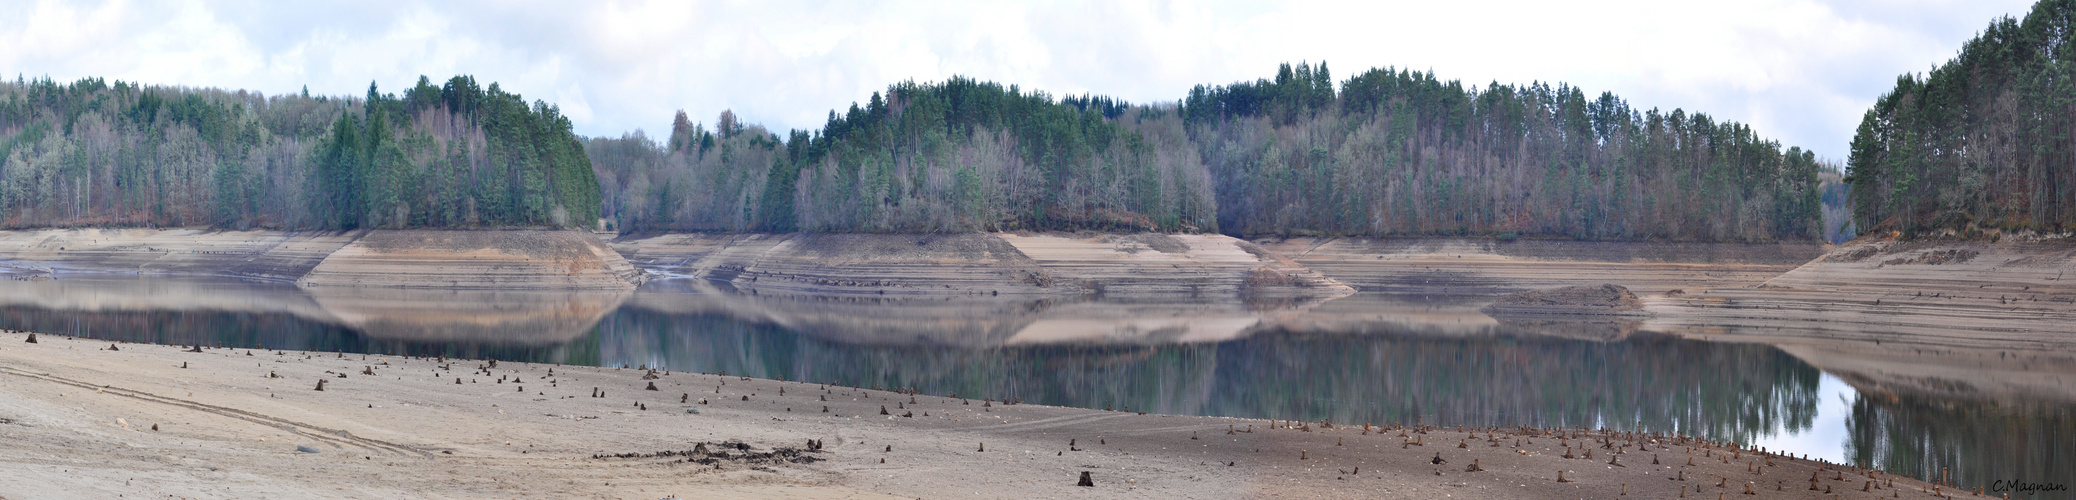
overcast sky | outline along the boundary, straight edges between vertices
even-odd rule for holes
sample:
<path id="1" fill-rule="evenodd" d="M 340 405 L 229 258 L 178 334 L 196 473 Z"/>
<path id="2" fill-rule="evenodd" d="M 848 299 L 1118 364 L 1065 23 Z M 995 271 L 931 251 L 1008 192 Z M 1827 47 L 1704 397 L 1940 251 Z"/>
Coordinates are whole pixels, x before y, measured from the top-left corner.
<path id="1" fill-rule="evenodd" d="M 1569 82 L 1592 94 L 1611 90 L 1639 108 L 1685 109 L 1752 124 L 1761 134 L 1840 160 L 1863 111 L 1904 72 L 1921 72 L 1954 56 L 1960 45 L 1999 15 L 2023 16 L 2031 2 L 2008 0 L 1751 0 L 1717 3 L 1649 1 L 1500 1 L 1155 3 L 1126 1 L 1005 3 L 979 2 L 588 2 L 458 1 L 412 2 L 30 2 L 0 1 L 0 73 L 67 81 L 90 75 L 155 84 L 244 88 L 276 93 L 364 94 L 369 81 L 395 92 L 425 74 L 437 81 L 462 73 L 559 106 L 584 136 L 664 131 L 679 108 L 708 124 L 724 108 L 776 130 L 819 127 L 832 108 L 843 108 L 898 80 L 934 81 L 958 74 L 1062 94 L 1098 93 L 1138 102 L 1178 100 L 1194 85 L 1271 77 L 1279 62 L 1326 61 L 1338 81 L 1374 66 L 1410 68 L 1469 83 Z"/>

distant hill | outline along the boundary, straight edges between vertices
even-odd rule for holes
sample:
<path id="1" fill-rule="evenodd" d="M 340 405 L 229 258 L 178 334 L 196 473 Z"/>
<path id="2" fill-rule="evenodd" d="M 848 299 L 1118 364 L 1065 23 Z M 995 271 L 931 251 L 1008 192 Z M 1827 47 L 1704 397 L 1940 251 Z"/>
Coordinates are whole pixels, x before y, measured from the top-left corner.
<path id="1" fill-rule="evenodd" d="M 563 226 L 588 225 L 598 214 L 599 188 L 568 121 L 552 106 L 502 91 L 495 82 L 485 89 L 465 75 L 435 86 L 425 77 L 401 96 L 378 93 L 372 83 L 365 98 L 283 95 L 201 88 L 149 86 L 91 78 L 63 85 L 49 80 L 0 82 L 0 224 L 9 227 L 94 226 L 194 226 L 329 229 L 380 227 Z"/>

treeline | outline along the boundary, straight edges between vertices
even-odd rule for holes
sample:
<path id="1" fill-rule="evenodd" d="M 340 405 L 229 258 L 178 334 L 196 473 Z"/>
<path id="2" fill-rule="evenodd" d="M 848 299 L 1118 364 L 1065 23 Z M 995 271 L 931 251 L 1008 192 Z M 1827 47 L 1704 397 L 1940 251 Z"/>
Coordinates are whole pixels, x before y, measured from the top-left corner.
<path id="1" fill-rule="evenodd" d="M 1126 107 L 1106 99 L 1088 97 L 1057 100 L 1046 94 L 956 77 L 939 84 L 900 83 L 841 114 L 832 111 L 825 127 L 813 132 L 793 131 L 783 139 L 759 127 L 742 125 L 725 112 L 711 131 L 679 114 L 668 142 L 661 145 L 641 134 L 589 141 L 587 149 L 608 191 L 606 211 L 628 230 L 704 230 L 930 232 L 989 230 L 1121 230 L 1216 231 L 1210 185 L 1173 108 Z"/>
<path id="2" fill-rule="evenodd" d="M 373 85 L 364 99 L 151 86 L 92 78 L 62 85 L 48 79 L 0 83 L 0 224 L 9 227 L 94 226 L 204 226 L 240 228 L 320 229 L 521 225 L 586 226 L 598 216 L 600 193 L 579 141 L 556 108 L 501 91 L 495 83 L 485 90 L 468 77 L 457 77 L 436 88 L 424 77 L 401 97 L 378 93 Z"/>
<path id="3" fill-rule="evenodd" d="M 1963 46 L 1957 57 L 1923 75 L 1907 74 L 1866 113 L 1851 146 L 1848 172 L 1854 209 L 1859 226 L 1903 231 L 1954 230 L 1967 234 L 1995 230 L 2068 231 L 2076 222 L 2076 40 L 2076 0 L 2044 0 L 2020 21 L 2005 16 Z"/>
<path id="4" fill-rule="evenodd" d="M 710 129 L 680 113 L 668 137 L 577 138 L 557 109 L 460 76 L 436 86 L 425 77 L 402 93 L 340 98 L 160 87 L 88 79 L 65 85 L 46 80 L 0 83 L 0 226 L 192 226 L 298 228 L 449 227 L 516 225 L 585 226 L 602 215 L 623 230 L 946 232 L 985 230 L 1214 231 L 1240 235 L 1463 235 L 1719 241 L 1767 241 L 1827 237 L 1821 166 L 1812 153 L 1762 139 L 1747 126 L 1683 112 L 1637 111 L 1608 93 L 1591 98 L 1566 85 L 1468 86 L 1421 73 L 1380 68 L 1337 83 L 1324 66 L 1284 65 L 1274 79 L 1195 89 L 1182 101 L 1140 106 L 1098 96 L 1064 97 L 956 77 L 939 84 L 899 83 L 829 118 L 819 130 L 777 134 L 723 112 Z"/>
<path id="5" fill-rule="evenodd" d="M 1184 104 L 1191 134 L 1218 186 L 1220 227 L 1235 234 L 1440 235 L 1528 235 L 1594 239 L 1657 239 L 1719 241 L 1809 240 L 1822 234 L 1819 165 L 1813 153 L 1761 138 L 1747 126 L 1682 111 L 1637 110 L 1608 92 L 1589 98 L 1580 88 L 1559 84 L 1466 86 L 1422 73 L 1385 68 L 1369 70 L 1335 86 L 1325 65 L 1302 65 L 1281 67 L 1274 80 L 1193 89 Z"/>
<path id="6" fill-rule="evenodd" d="M 1825 236 L 1823 167 L 1813 153 L 1761 138 L 1747 126 L 1680 111 L 1638 111 L 1609 93 L 1590 99 L 1578 88 L 1561 85 L 1467 87 L 1420 73 L 1377 68 L 1336 85 L 1325 66 L 1284 65 L 1274 79 L 1198 88 L 1177 104 L 1133 105 L 1095 95 L 1062 98 L 956 77 L 940 84 L 901 83 L 831 118 L 819 131 L 792 131 L 784 138 L 724 113 L 711 132 L 680 114 L 667 144 L 636 134 L 586 143 L 607 192 L 605 213 L 629 230 L 821 231 L 1116 230 L 1217 231 L 1239 235 L 1464 235 L 1716 241 L 1808 240 Z"/>

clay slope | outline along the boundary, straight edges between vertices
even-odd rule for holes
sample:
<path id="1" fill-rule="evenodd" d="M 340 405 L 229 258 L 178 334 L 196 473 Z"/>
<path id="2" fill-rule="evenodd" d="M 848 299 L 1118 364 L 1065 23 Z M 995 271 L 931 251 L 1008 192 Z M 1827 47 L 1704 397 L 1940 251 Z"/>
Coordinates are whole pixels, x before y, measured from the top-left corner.
<path id="1" fill-rule="evenodd" d="M 304 287 L 350 286 L 527 290 L 556 289 L 631 289 L 639 283 L 641 272 L 593 236 L 577 231 L 529 230 L 478 230 L 474 231 L 420 230 L 397 231 L 379 230 L 370 232 L 328 256 L 297 282 Z"/>
<path id="2" fill-rule="evenodd" d="M 990 234 L 925 235 L 909 234 L 740 234 L 690 233 L 627 238 L 613 242 L 613 248 L 643 268 L 660 275 L 699 278 L 718 285 L 766 293 L 908 295 L 918 294 L 997 295 L 1062 295 L 1080 293 L 1075 287 L 1056 282 L 1029 258 Z"/>
<path id="3" fill-rule="evenodd" d="M 1823 252 L 1822 246 L 1812 243 L 1750 244 L 1720 243 L 1614 242 L 1437 238 L 1372 239 L 1364 238 L 1297 238 L 1257 242 L 1266 248 L 1333 279 L 1365 291 L 1431 294 L 1495 294 L 1569 286 L 1619 284 L 1641 294 L 1673 290 L 1756 284 L 1790 270 Z"/>
<path id="4" fill-rule="evenodd" d="M 0 262 L 19 273 L 46 274 L 53 272 L 99 272 L 233 277 L 277 281 L 295 281 L 332 253 L 352 242 L 357 234 L 333 232 L 223 231 L 191 229 L 131 229 L 63 229 L 0 231 Z"/>
<path id="5" fill-rule="evenodd" d="M 1003 295 L 1140 297 L 1181 299 L 1340 296 L 1353 290 L 1243 241 L 1219 235 L 1025 235 L 969 233 L 948 235 L 888 234 L 677 234 L 621 239 L 613 247 L 638 265 L 658 274 L 693 278 L 757 293 L 908 295 Z"/>
<path id="6" fill-rule="evenodd" d="M 1972 241 L 1897 241 L 1863 237 L 1794 270 L 1756 286 L 1712 289 L 1705 292 L 1645 297 L 1646 310 L 1655 313 L 1645 328 L 1725 340 L 1766 342 L 1777 345 L 1865 390 L 1967 398 L 2076 400 L 2076 324 L 2076 243 L 2065 239 L 1999 243 Z"/>
<path id="7" fill-rule="evenodd" d="M 1058 278 L 1080 284 L 1110 298 L 1239 296 L 1250 299 L 1289 297 L 1343 296 L 1354 293 L 1354 289 L 1254 244 L 1223 235 L 1174 235 L 1154 234 L 1085 236 L 1048 234 L 1028 235 L 1004 234 L 998 235 Z"/>
<path id="8" fill-rule="evenodd" d="M 1753 325 L 1779 321 L 1822 321 L 1834 329 L 1879 331 L 1884 334 L 1905 334 L 1931 345 L 1980 345 L 1984 340 L 2017 349 L 2076 349 L 2076 246 L 2076 242 L 2061 240 L 2021 243 L 1958 242 L 1902 242 L 1868 238 L 1851 242 L 1785 274 L 1753 287 L 1711 289 L 1707 293 L 1655 298 L 1651 309 L 1666 313 L 1665 325 Z"/>

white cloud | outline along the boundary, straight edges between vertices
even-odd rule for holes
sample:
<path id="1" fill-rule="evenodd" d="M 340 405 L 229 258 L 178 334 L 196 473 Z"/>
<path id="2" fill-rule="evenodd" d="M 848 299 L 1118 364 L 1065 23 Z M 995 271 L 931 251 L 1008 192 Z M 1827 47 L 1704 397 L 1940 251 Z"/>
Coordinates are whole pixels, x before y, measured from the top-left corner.
<path id="1" fill-rule="evenodd" d="M 437 80 L 464 73 L 532 98 L 554 100 L 586 135 L 616 135 L 638 128 L 661 131 L 679 108 L 706 122 L 724 108 L 777 129 L 817 127 L 828 114 L 900 80 L 934 81 L 958 74 L 1062 94 L 1099 93 L 1139 102 L 1176 100 L 1195 85 L 1270 77 L 1279 62 L 1327 61 L 1339 79 L 1381 65 L 1429 71 L 1470 84 L 1564 81 L 1593 92 L 1614 91 L 1639 108 L 1681 108 L 1750 123 L 1763 134 L 1840 159 L 1862 112 L 1900 73 L 1922 71 L 1953 56 L 1960 44 L 1999 15 L 2021 16 L 2030 4 L 2022 1 L 1763 0 L 1710 4 L 1613 0 L 1571 3 L 1482 0 L 1459 2 L 1350 2 L 1299 0 L 1281 4 L 1169 2 L 887 3 L 607 1 L 602 3 L 414 2 L 388 4 L 275 2 L 271 3 L 62 3 L 47 0 L 8 8 L 22 14 L 0 22 L 0 71 L 65 80 L 93 76 L 166 84 L 246 88 L 269 92 L 364 93 L 369 80 L 392 92 L 425 75 Z"/>

